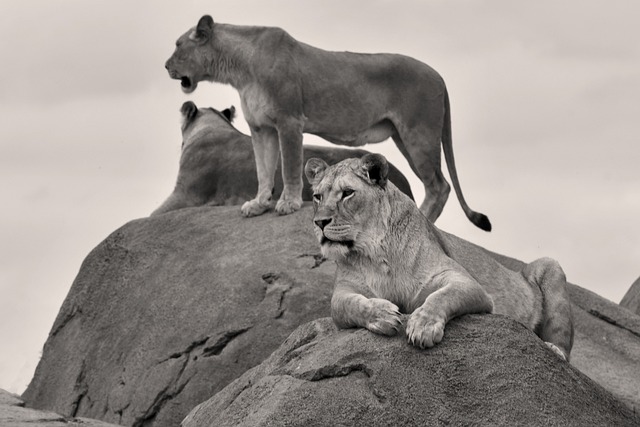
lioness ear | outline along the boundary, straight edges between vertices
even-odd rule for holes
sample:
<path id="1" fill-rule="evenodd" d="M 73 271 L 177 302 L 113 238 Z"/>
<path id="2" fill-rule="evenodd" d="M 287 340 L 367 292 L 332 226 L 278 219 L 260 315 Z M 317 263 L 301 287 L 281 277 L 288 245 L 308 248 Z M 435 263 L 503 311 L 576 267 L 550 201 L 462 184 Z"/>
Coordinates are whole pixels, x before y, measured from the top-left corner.
<path id="1" fill-rule="evenodd" d="M 367 154 L 361 158 L 362 169 L 370 180 L 374 183 L 384 188 L 387 184 L 389 167 L 386 158 L 379 154 Z"/>
<path id="2" fill-rule="evenodd" d="M 322 159 L 316 158 L 310 158 L 307 162 L 304 169 L 305 175 L 307 179 L 311 185 L 316 185 L 323 178 L 325 169 L 329 166 Z"/>
<path id="3" fill-rule="evenodd" d="M 229 122 L 232 122 L 235 117 L 235 111 L 236 111 L 234 106 L 230 106 L 232 107 L 226 109 L 222 111 L 222 114 L 226 117 Z"/>
<path id="4" fill-rule="evenodd" d="M 196 41 L 200 42 L 204 42 L 208 41 L 211 37 L 213 29 L 214 22 L 211 16 L 205 14 L 199 21 L 196 27 L 195 32 L 190 35 L 190 38 Z"/>
<path id="5" fill-rule="evenodd" d="M 198 110 L 197 106 L 191 101 L 186 101 L 182 106 L 180 111 L 183 114 L 184 120 L 193 120 L 197 114 Z"/>

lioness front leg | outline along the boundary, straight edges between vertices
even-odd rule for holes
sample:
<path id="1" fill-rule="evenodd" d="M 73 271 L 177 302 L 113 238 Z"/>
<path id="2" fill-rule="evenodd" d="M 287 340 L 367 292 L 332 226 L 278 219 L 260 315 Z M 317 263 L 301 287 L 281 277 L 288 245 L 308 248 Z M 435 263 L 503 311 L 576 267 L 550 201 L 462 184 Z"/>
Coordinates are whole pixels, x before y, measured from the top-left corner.
<path id="1" fill-rule="evenodd" d="M 255 198 L 244 203 L 241 208 L 241 212 L 243 216 L 248 217 L 260 215 L 272 207 L 272 194 L 274 186 L 274 177 L 277 166 L 279 149 L 278 142 L 278 136 L 274 129 L 265 127 L 258 130 L 252 127 L 251 131 L 258 181 L 258 191 Z"/>
<path id="2" fill-rule="evenodd" d="M 464 314 L 479 313 L 490 313 L 493 309 L 492 299 L 480 285 L 472 279 L 455 272 L 448 271 L 437 276 L 439 289 L 427 296 L 423 304 L 412 313 L 407 323 L 406 332 L 408 342 L 417 347 L 422 348 L 432 347 L 442 340 L 446 323 L 453 318 Z"/>
<path id="3" fill-rule="evenodd" d="M 363 327 L 375 333 L 390 336 L 395 335 L 402 324 L 401 315 L 397 306 L 389 301 L 384 299 L 376 298 L 368 298 L 361 294 L 347 290 L 334 292 L 331 303 L 331 311 L 333 320 L 340 328 Z"/>
<path id="4" fill-rule="evenodd" d="M 302 144 L 303 136 L 303 122 L 298 120 L 290 119 L 285 125 L 278 127 L 278 133 L 282 163 L 283 190 L 275 209 L 278 214 L 283 215 L 290 214 L 300 209 L 302 205 L 302 192 L 303 186 L 302 175 L 303 161 L 304 161 Z"/>

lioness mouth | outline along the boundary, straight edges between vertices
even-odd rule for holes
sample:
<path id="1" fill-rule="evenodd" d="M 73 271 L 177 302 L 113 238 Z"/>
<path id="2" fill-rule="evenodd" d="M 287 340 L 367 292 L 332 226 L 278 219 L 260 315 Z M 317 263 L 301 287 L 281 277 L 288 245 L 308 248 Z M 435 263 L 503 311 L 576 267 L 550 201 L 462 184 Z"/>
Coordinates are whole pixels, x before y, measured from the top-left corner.
<path id="1" fill-rule="evenodd" d="M 189 77 L 184 76 L 180 78 L 181 82 L 181 86 L 184 88 L 190 88 L 192 85 L 192 83 Z"/>
<path id="2" fill-rule="evenodd" d="M 321 245 L 328 244 L 338 244 L 346 246 L 351 249 L 354 245 L 354 242 L 351 240 L 339 241 L 330 239 L 325 236 L 322 236 L 321 241 Z"/>

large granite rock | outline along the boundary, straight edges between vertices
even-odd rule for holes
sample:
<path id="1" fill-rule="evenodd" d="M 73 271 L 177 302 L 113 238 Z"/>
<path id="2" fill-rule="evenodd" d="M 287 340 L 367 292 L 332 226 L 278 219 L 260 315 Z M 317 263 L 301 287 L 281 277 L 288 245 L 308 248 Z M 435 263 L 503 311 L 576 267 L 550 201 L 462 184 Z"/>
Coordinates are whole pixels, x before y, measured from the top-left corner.
<path id="1" fill-rule="evenodd" d="M 299 328 L 262 364 L 246 373 L 213 397 L 193 410 L 183 423 L 184 427 L 223 426 L 407 426 L 426 425 L 547 426 L 551 425 L 574 426 L 598 425 L 637 426 L 640 421 L 633 411 L 600 386 L 549 350 L 533 333 L 520 324 L 505 317 L 494 315 L 470 315 L 450 321 L 442 342 L 432 349 L 421 351 L 409 345 L 403 336 L 383 337 L 362 329 L 338 331 L 330 318 L 317 320 Z"/>
<path id="2" fill-rule="evenodd" d="M 248 219 L 241 217 L 238 207 L 185 209 L 151 218 L 132 221 L 112 234 L 88 255 L 55 321 L 34 377 L 23 396 L 30 407 L 52 410 L 68 416 L 84 416 L 132 426 L 176 426 L 196 404 L 207 399 L 245 371 L 261 362 L 300 324 L 328 315 L 335 267 L 323 262 L 311 226 L 311 212 L 308 208 L 283 218 L 271 213 Z"/>
<path id="3" fill-rule="evenodd" d="M 33 409 L 25 408 L 24 403 L 20 398 L 4 390 L 0 389 L 0 426 L 5 427 L 116 427 L 116 425 L 86 418 L 73 418 L 65 417 L 49 411 L 42 411 Z"/>
<path id="4" fill-rule="evenodd" d="M 640 276 L 632 285 L 622 298 L 620 305 L 626 308 L 636 314 L 640 316 Z"/>
<path id="5" fill-rule="evenodd" d="M 213 207 L 189 208 L 130 222 L 112 234 L 88 255 L 54 323 L 34 377 L 23 396 L 28 406 L 54 411 L 68 417 L 89 417 L 123 425 L 148 426 L 175 426 L 198 404 L 208 399 L 246 371 L 262 362 L 301 324 L 328 315 L 336 264 L 323 261 L 311 229 L 311 207 L 306 204 L 300 212 L 281 217 L 271 213 L 248 219 L 240 217 L 239 207 Z M 570 285 L 576 323 L 576 338 L 571 362 L 574 366 L 640 412 L 640 317 L 584 289 Z M 521 269 L 522 262 L 494 254 L 500 262 L 515 270 Z M 438 369 L 455 372 L 456 366 L 444 366 Z"/>

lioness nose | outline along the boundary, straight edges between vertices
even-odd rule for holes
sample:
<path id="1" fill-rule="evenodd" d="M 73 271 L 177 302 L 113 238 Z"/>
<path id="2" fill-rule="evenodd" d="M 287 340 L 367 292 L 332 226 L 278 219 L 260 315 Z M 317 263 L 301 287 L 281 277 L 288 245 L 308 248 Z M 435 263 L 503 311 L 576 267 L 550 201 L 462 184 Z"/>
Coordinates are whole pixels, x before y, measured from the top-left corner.
<path id="1" fill-rule="evenodd" d="M 315 220 L 314 223 L 322 230 L 324 229 L 326 225 L 328 225 L 331 221 L 330 217 L 329 219 L 323 219 Z"/>

